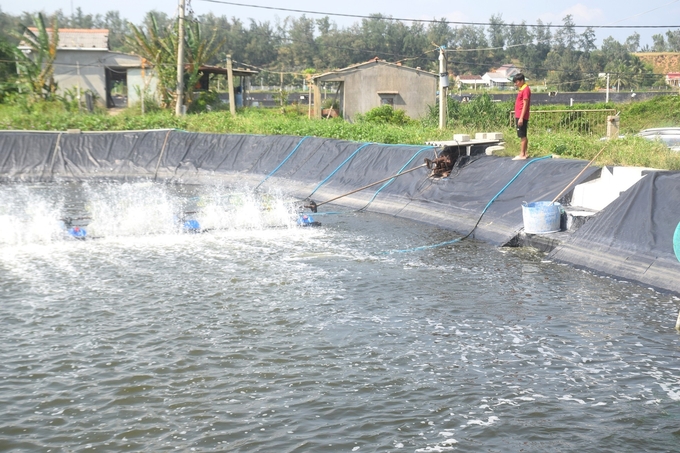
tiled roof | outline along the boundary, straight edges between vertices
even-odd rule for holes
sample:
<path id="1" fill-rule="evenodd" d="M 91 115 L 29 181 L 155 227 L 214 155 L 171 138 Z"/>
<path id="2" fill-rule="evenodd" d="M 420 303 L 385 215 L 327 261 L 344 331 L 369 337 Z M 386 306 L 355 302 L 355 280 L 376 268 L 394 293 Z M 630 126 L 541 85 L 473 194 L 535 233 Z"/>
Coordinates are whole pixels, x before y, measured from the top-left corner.
<path id="1" fill-rule="evenodd" d="M 59 36 L 58 49 L 108 50 L 108 43 L 109 29 L 58 29 Z M 37 35 L 38 29 L 29 27 L 29 30 Z M 51 37 L 52 29 L 46 29 L 47 32 Z"/>
<path id="2" fill-rule="evenodd" d="M 392 63 L 379 59 L 376 57 L 365 62 L 359 63 L 341 69 L 337 69 L 323 74 L 313 76 L 312 80 L 323 80 L 333 76 L 354 70 L 363 68 L 378 64 L 402 70 L 418 72 L 419 73 L 427 76 L 438 77 L 438 75 L 421 69 L 421 67 L 413 68 L 397 63 Z"/>

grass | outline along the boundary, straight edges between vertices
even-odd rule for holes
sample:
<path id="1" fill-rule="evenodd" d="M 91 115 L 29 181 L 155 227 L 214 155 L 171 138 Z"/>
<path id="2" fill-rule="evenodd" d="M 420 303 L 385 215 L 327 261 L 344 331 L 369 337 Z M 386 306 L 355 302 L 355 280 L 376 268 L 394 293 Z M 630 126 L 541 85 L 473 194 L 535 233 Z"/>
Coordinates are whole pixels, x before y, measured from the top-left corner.
<path id="1" fill-rule="evenodd" d="M 163 129 L 173 128 L 194 132 L 244 134 L 314 136 L 360 142 L 421 145 L 427 141 L 450 140 L 455 133 L 503 132 L 507 148 L 501 155 L 512 156 L 519 153 L 519 142 L 513 129 L 507 125 L 508 105 L 491 104 L 482 99 L 477 103 L 471 102 L 466 105 L 453 105 L 451 118 L 445 130 L 438 130 L 433 108 L 429 117 L 421 121 L 408 121 L 404 124 L 390 124 L 381 116 L 366 115 L 364 120 L 351 124 L 341 119 L 308 119 L 305 112 L 299 112 L 292 107 L 281 113 L 280 109 L 243 109 L 234 117 L 227 111 L 215 111 L 176 117 L 170 111 L 158 111 L 143 115 L 131 108 L 115 116 L 101 112 L 92 114 L 67 112 L 60 104 L 45 104 L 35 108 L 29 113 L 19 107 L 0 105 L 0 130 L 41 130 L 64 131 L 68 129 L 80 129 L 84 131 L 109 131 Z M 634 136 L 640 129 L 680 125 L 680 96 L 660 96 L 648 101 L 614 105 L 574 105 L 573 109 L 615 107 L 621 111 L 621 133 L 627 137 L 604 142 L 599 138 L 566 132 L 552 132 L 529 129 L 529 155 L 536 157 L 553 154 L 563 157 L 590 160 L 605 146 L 608 146 L 595 163 L 599 165 L 640 166 L 680 171 L 680 153 L 674 153 L 661 144 Z"/>

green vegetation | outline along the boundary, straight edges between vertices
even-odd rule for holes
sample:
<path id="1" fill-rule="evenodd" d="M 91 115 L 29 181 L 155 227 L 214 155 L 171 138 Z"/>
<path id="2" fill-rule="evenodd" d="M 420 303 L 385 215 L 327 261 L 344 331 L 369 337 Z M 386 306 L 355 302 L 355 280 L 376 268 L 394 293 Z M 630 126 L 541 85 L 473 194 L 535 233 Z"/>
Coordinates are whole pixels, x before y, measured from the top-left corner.
<path id="1" fill-rule="evenodd" d="M 21 106 L 0 106 L 0 129 L 27 130 L 53 130 L 80 129 L 84 131 L 140 130 L 174 128 L 193 132 L 309 136 L 323 137 L 362 142 L 414 144 L 419 145 L 432 140 L 450 140 L 454 133 L 503 132 L 506 142 L 504 155 L 511 156 L 519 153 L 519 142 L 508 120 L 509 104 L 493 103 L 481 96 L 468 103 L 454 103 L 450 105 L 452 114 L 446 130 L 439 130 L 432 116 L 436 109 L 424 120 L 411 120 L 401 111 L 384 106 L 370 111 L 353 125 L 340 118 L 316 120 L 307 118 L 305 109 L 286 107 L 282 114 L 280 109 L 241 109 L 235 117 L 225 110 L 218 110 L 177 117 L 167 110 L 159 110 L 143 115 L 132 108 L 114 116 L 101 112 L 91 114 L 74 112 L 60 102 L 43 102 L 32 106 L 28 112 Z M 680 96 L 664 96 L 648 101 L 619 105 L 623 138 L 610 141 L 602 141 L 600 136 L 581 135 L 571 132 L 558 132 L 530 129 L 530 156 L 553 154 L 566 158 L 592 159 L 604 146 L 608 147 L 597 160 L 597 165 L 625 165 L 680 170 L 680 154 L 671 151 L 661 144 L 633 136 L 636 132 L 645 128 L 677 125 L 680 121 Z M 592 108 L 592 106 L 576 105 L 572 109 Z"/>
<path id="2" fill-rule="evenodd" d="M 311 73 L 320 73 L 366 61 L 374 57 L 438 73 L 438 45 L 447 49 L 447 69 L 450 74 L 483 74 L 510 62 L 522 69 L 530 80 L 545 83 L 546 89 L 564 91 L 591 90 L 605 83 L 597 74 L 609 72 L 611 84 L 622 89 L 656 87 L 665 87 L 663 76 L 656 74 L 633 52 L 680 52 L 680 30 L 671 30 L 654 36 L 654 46 L 641 45 L 639 33 L 633 33 L 623 44 L 611 37 L 595 36 L 602 31 L 591 28 L 579 29 L 570 14 L 563 17 L 561 24 L 536 23 L 532 25 L 505 22 L 500 15 L 490 15 L 488 26 L 452 25 L 442 19 L 426 24 L 419 22 L 407 23 L 382 14 L 374 14 L 346 27 L 339 26 L 328 17 L 316 19 L 303 15 L 285 17 L 275 23 L 213 14 L 195 15 L 190 11 L 187 17 L 186 42 L 188 47 L 189 79 L 195 74 L 196 62 L 224 65 L 226 55 L 231 55 L 237 66 L 255 67 L 261 71 L 252 84 L 270 86 L 301 86 Z M 160 83 L 162 103 L 171 103 L 172 79 L 178 31 L 176 19 L 158 11 L 150 11 L 141 23 L 131 24 L 113 10 L 103 15 L 85 14 L 81 8 L 77 8 L 70 16 L 59 10 L 45 16 L 45 22 L 60 28 L 108 28 L 110 50 L 136 54 L 147 59 L 149 65 L 153 64 L 161 79 L 167 76 L 169 83 Z M 36 21 L 29 12 L 17 17 L 0 11 L 0 57 L 3 42 L 16 46 L 25 30 L 22 26 Z M 601 42 L 600 48 L 596 48 L 597 37 Z"/>
<path id="3" fill-rule="evenodd" d="M 56 18 L 52 20 L 51 28 L 54 32 L 48 33 L 43 14 L 37 14 L 33 19 L 37 34 L 28 27 L 23 25 L 22 33 L 14 33 L 15 38 L 20 39 L 24 36 L 24 43 L 30 48 L 30 54 L 26 54 L 17 48 L 14 52 L 17 64 L 18 72 L 22 75 L 17 79 L 29 93 L 27 101 L 31 103 L 43 100 L 50 100 L 56 98 L 57 85 L 54 79 L 54 63 L 57 55 L 58 39 L 58 31 Z"/>
<path id="4" fill-rule="evenodd" d="M 176 96 L 177 70 L 176 61 L 178 49 L 178 26 L 175 22 L 170 28 L 160 28 L 154 15 L 150 15 L 146 33 L 142 28 L 129 24 L 133 35 L 128 38 L 126 43 L 133 53 L 139 56 L 144 60 L 144 65 L 149 64 L 157 71 L 158 89 L 162 107 L 174 106 L 176 102 Z M 208 40 L 203 38 L 201 28 L 197 22 L 189 22 L 185 27 L 186 33 L 184 59 L 188 67 L 185 82 L 187 87 L 193 87 L 198 81 L 200 77 L 199 68 L 213 58 L 219 50 L 223 43 L 215 43 L 216 34 L 212 32 L 212 38 Z M 189 105 L 192 101 L 191 92 L 187 89 L 183 102 Z"/>
<path id="5" fill-rule="evenodd" d="M 383 106 L 375 108 L 364 114 L 357 115 L 357 123 L 382 124 L 386 124 L 400 126 L 408 126 L 412 121 L 403 110 L 395 109 L 389 105 L 383 105 Z"/>

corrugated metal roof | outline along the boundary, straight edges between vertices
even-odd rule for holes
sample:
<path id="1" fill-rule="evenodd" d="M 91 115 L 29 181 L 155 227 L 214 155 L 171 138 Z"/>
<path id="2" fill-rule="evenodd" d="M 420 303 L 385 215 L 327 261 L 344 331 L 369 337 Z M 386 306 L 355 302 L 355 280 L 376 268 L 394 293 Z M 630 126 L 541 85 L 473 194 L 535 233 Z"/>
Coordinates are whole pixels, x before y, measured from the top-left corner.
<path id="1" fill-rule="evenodd" d="M 108 43 L 109 29 L 58 29 L 59 38 L 58 49 L 106 50 L 109 49 Z M 29 30 L 36 34 L 38 33 L 37 28 L 29 27 Z M 25 41 L 21 41 L 19 48 L 26 47 Z M 52 33 L 52 29 L 46 29 L 46 30 L 51 39 Z"/>
<path id="2" fill-rule="evenodd" d="M 510 83 L 510 81 L 507 77 L 502 74 L 496 73 L 488 73 L 484 74 L 483 79 L 487 79 L 492 81 L 496 83 Z"/>

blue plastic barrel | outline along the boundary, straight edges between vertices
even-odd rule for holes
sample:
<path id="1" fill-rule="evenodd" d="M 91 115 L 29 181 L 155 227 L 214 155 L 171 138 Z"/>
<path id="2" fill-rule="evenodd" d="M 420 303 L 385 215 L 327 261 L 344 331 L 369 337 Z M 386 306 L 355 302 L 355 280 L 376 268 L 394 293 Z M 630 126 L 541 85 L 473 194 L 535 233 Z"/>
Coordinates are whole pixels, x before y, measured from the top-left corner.
<path id="1" fill-rule="evenodd" d="M 538 234 L 551 233 L 560 231 L 560 224 L 562 209 L 560 204 L 547 201 L 530 202 L 523 202 L 522 210 L 525 233 L 534 234 Z"/>

